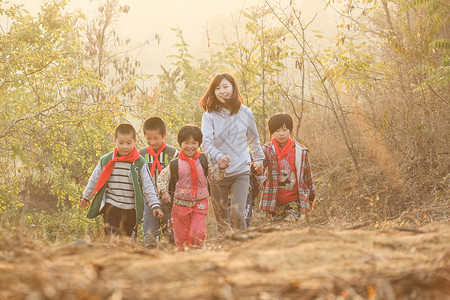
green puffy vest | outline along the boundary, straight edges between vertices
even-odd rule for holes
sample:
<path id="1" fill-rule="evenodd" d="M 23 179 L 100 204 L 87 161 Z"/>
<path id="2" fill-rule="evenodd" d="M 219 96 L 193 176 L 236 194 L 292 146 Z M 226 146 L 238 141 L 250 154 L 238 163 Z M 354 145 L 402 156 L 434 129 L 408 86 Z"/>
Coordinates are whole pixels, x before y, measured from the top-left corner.
<path id="1" fill-rule="evenodd" d="M 141 181 L 140 170 L 146 163 L 145 159 L 141 156 L 139 159 L 132 163 L 130 168 L 131 172 L 133 185 L 135 194 L 135 200 L 136 216 L 137 224 L 141 223 L 143 218 L 144 204 L 144 200 Z M 101 214 L 100 208 L 103 200 L 105 196 L 106 183 L 96 194 L 94 198 L 87 214 L 87 218 L 94 218 Z M 112 159 L 113 151 L 101 157 L 100 162 L 102 168 Z"/>

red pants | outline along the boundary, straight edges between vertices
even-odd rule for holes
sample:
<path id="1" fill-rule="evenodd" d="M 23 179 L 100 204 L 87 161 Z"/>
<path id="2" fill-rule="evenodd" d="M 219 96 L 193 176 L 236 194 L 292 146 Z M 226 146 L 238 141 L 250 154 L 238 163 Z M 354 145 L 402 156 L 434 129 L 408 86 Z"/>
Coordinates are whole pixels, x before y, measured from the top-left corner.
<path id="1" fill-rule="evenodd" d="M 185 207 L 174 204 L 172 209 L 173 227 L 175 243 L 179 250 L 183 251 L 187 248 L 201 249 L 203 247 L 206 236 L 206 218 L 208 214 L 208 197 L 196 203 L 194 207 Z"/>

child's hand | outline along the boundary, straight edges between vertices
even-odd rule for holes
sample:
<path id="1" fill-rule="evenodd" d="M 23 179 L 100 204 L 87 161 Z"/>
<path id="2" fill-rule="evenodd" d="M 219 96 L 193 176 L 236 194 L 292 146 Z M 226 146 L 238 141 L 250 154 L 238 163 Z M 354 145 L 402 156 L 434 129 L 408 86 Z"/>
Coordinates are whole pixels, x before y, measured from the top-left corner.
<path id="1" fill-rule="evenodd" d="M 229 167 L 231 158 L 229 156 L 225 155 L 224 155 L 218 160 L 218 164 L 221 170 L 225 169 Z"/>
<path id="2" fill-rule="evenodd" d="M 161 219 L 164 215 L 164 214 L 161 209 L 157 208 L 159 209 L 154 209 L 153 212 L 153 216 L 159 218 L 157 219 Z"/>
<path id="3" fill-rule="evenodd" d="M 87 207 L 89 207 L 90 201 L 89 201 L 84 198 L 81 199 L 80 207 L 83 209 Z"/>
<path id="4" fill-rule="evenodd" d="M 262 190 L 263 190 L 265 181 L 261 181 L 259 185 L 259 189 Z"/>
<path id="5" fill-rule="evenodd" d="M 166 190 L 165 190 L 161 192 L 161 201 L 165 203 L 169 203 L 171 202 L 171 198 L 169 192 Z"/>
<path id="6" fill-rule="evenodd" d="M 263 174 L 264 170 L 264 168 L 262 164 L 257 164 L 256 162 L 254 165 L 255 172 L 256 170 L 256 175 L 258 175 L 258 176 Z"/>
<path id="7" fill-rule="evenodd" d="M 252 162 L 250 166 L 250 172 L 255 175 L 257 176 L 261 176 L 263 174 L 264 170 L 264 166 L 261 164 L 257 164 L 256 162 Z"/>

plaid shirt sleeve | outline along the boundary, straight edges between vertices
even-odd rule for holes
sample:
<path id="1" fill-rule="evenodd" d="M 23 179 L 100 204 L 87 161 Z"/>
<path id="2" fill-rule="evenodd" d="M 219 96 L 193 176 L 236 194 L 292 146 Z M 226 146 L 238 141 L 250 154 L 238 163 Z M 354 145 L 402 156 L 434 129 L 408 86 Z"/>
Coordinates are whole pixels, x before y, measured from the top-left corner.
<path id="1" fill-rule="evenodd" d="M 310 201 L 314 200 L 315 196 L 315 187 L 312 174 L 309 158 L 308 153 L 309 152 L 305 151 L 304 156 L 304 169 L 303 178 L 305 183 L 309 189 L 310 191 L 310 195 L 309 199 Z"/>
<path id="2" fill-rule="evenodd" d="M 267 166 L 266 177 L 263 189 L 261 196 L 260 205 L 261 210 L 270 212 L 274 212 L 276 208 L 276 198 L 278 189 L 278 185 L 279 177 L 275 151 L 273 150 L 272 143 L 264 145 L 263 149 L 264 155 L 265 153 L 264 165 Z"/>

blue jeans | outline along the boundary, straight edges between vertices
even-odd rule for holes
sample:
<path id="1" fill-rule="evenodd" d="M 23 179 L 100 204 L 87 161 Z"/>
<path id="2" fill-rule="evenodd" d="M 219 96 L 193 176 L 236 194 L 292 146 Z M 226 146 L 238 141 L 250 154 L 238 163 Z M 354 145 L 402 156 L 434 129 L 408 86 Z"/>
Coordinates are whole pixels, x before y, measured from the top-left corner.
<path id="1" fill-rule="evenodd" d="M 211 199 L 217 224 L 218 233 L 220 234 L 225 232 L 229 229 L 241 230 L 246 229 L 245 219 L 246 215 L 245 214 L 247 199 L 249 191 L 249 183 L 250 179 L 248 171 L 240 174 L 224 178 L 224 179 L 218 182 L 210 182 L 210 187 Z M 231 199 L 228 198 L 230 194 Z"/>
<path id="2" fill-rule="evenodd" d="M 250 226 L 250 222 L 252 215 L 253 202 L 256 197 L 257 197 L 259 193 L 258 191 L 259 187 L 257 182 L 256 179 L 252 181 L 252 175 L 250 178 L 250 183 L 245 210 L 245 229 L 248 229 Z"/>
<path id="3" fill-rule="evenodd" d="M 144 210 L 143 231 L 144 239 L 144 243 L 147 248 L 153 248 L 157 247 L 157 243 L 161 238 L 161 230 L 166 240 L 167 238 L 170 243 L 174 244 L 174 238 L 173 233 L 169 229 L 169 223 L 171 219 L 172 203 L 165 203 L 161 202 L 161 208 L 164 214 L 163 218 L 161 220 L 153 216 L 152 209 L 147 205 L 145 205 Z"/>

